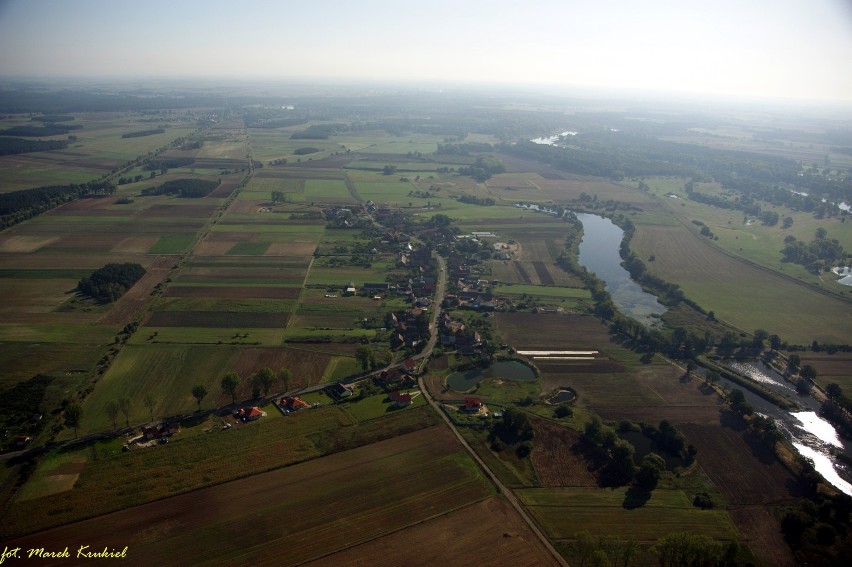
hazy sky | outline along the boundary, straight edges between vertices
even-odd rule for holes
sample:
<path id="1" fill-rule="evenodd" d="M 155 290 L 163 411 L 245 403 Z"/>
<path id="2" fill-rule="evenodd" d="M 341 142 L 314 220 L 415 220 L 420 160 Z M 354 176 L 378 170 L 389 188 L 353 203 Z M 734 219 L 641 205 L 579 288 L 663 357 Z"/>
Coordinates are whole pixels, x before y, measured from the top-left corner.
<path id="1" fill-rule="evenodd" d="M 852 0 L 338 0 L 0 0 L 0 76 L 234 77 L 402 79 L 433 83 L 455 81 L 625 88 L 745 96 L 852 101 Z"/>

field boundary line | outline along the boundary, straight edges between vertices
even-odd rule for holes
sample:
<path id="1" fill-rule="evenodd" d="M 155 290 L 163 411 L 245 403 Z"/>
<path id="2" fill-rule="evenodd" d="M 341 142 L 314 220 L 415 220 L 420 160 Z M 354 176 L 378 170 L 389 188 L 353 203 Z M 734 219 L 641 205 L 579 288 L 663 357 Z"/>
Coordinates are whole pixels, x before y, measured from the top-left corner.
<path id="1" fill-rule="evenodd" d="M 752 267 L 781 278 L 827 297 L 839 300 L 848 303 L 852 303 L 852 298 L 844 297 L 840 295 L 824 289 L 818 286 L 798 279 L 768 267 L 762 265 L 728 250 L 705 238 L 696 236 L 689 228 L 687 224 L 677 215 L 673 214 L 682 227 L 689 233 L 691 237 L 696 239 L 703 244 L 709 246 L 734 260 L 742 262 Z M 653 196 L 658 200 L 661 200 L 658 196 Z"/>

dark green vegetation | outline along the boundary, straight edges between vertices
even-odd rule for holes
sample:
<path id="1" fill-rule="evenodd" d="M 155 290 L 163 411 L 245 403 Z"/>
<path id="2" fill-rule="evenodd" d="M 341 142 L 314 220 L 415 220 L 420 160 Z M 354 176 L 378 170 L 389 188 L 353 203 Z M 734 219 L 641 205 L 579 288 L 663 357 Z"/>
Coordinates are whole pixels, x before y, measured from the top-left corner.
<path id="1" fill-rule="evenodd" d="M 5 228 L 49 210 L 63 203 L 85 196 L 99 196 L 110 195 L 115 192 L 114 186 L 108 182 L 91 182 L 81 185 L 74 184 L 70 185 L 43 187 L 23 190 L 10 193 L 0 193 L 0 226 Z"/>
<path id="2" fill-rule="evenodd" d="M 29 140 L 18 138 L 10 138 L 2 137 L 0 140 L 0 155 L 11 155 L 31 152 L 35 152 L 64 149 L 68 146 L 68 142 L 59 140 L 55 141 Z"/>
<path id="3" fill-rule="evenodd" d="M 37 375 L 26 381 L 19 383 L 10 389 L 5 391 L 0 399 L 0 420 L 7 433 L 2 442 L 2 450 L 22 449 L 25 444 L 17 442 L 18 436 L 22 435 L 34 438 L 40 433 L 43 428 L 42 403 L 47 389 L 53 380 L 51 376 Z"/>
<path id="4" fill-rule="evenodd" d="M 158 530 L 177 530 L 195 553 L 232 535 L 280 559 L 282 547 L 334 560 L 336 534 L 355 534 L 367 516 L 377 538 L 397 533 L 409 548 L 427 548 L 409 537 L 467 507 L 491 502 L 494 488 L 443 428 L 436 440 L 411 442 L 406 435 L 440 423 L 416 381 L 399 372 L 360 381 L 360 373 L 396 366 L 436 342 L 422 379 L 491 471 L 516 495 L 542 531 L 572 563 L 654 564 L 681 557 L 694 563 L 785 565 L 842 556 L 847 542 L 844 498 L 795 460 L 781 430 L 747 403 L 749 390 L 784 408 L 788 398 L 719 365 L 721 356 L 772 361 L 802 390 L 826 391 L 825 414 L 841 425 L 848 411 L 849 292 L 828 272 L 852 245 L 852 224 L 835 202 L 850 201 L 850 142 L 835 122 L 778 117 L 791 127 L 777 130 L 743 109 L 710 116 L 658 108 L 592 111 L 548 97 L 529 96 L 520 111 L 514 98 L 430 93 L 372 96 L 331 96 L 203 91 L 146 98 L 117 88 L 115 94 L 0 89 L 0 129 L 72 122 L 81 129 L 47 154 L 44 147 L 0 158 L 0 257 L 2 406 L 9 433 L 31 435 L 30 447 L 79 440 L 80 445 L 10 462 L 9 477 L 26 480 L 20 491 L 2 490 L 4 538 L 148 503 L 188 510 L 171 496 L 215 493 L 226 501 L 236 479 L 257 480 L 267 471 L 305 476 L 307 485 L 268 483 L 257 509 L 178 528 L 155 520 L 142 537 L 155 558 L 174 553 Z M 625 231 L 620 257 L 633 278 L 668 306 L 648 327 L 623 315 L 601 277 L 579 267 L 576 256 L 584 230 L 571 211 L 605 215 Z M 121 432 L 162 420 L 183 428 L 168 443 L 130 444 Z M 536 540 L 489 524 L 489 531 L 453 530 L 482 542 Z M 285 510 L 298 510 L 298 543 L 271 532 Z M 355 447 L 359 461 L 324 475 L 332 456 Z M 499 363 L 519 360 L 534 372 L 529 381 L 514 380 Z M 482 376 L 455 393 L 446 376 L 466 370 Z M 445 274 L 444 318 L 431 330 L 437 290 Z M 257 405 L 267 414 L 256 422 L 237 420 L 231 411 Z M 71 292 L 84 275 L 85 289 L 109 302 L 80 299 Z M 569 130 L 553 147 L 526 141 Z M 136 267 L 94 277 L 105 264 Z M 384 440 L 398 443 L 389 453 L 377 450 Z M 317 490 L 305 500 L 295 485 Z M 513 512 L 492 518 L 512 525 Z M 406 506 L 417 508 L 416 530 Z M 363 553 L 370 542 L 345 550 Z"/>
<path id="5" fill-rule="evenodd" d="M 38 137 L 42 137 L 60 135 L 66 134 L 83 126 L 80 125 L 46 124 L 42 126 L 34 126 L 30 125 L 16 126 L 8 129 L 0 130 L 0 136 L 15 136 Z"/>
<path id="6" fill-rule="evenodd" d="M 158 186 L 144 189 L 143 188 L 142 195 L 173 195 L 184 198 L 199 198 L 207 196 L 220 184 L 216 181 L 200 179 L 187 179 L 170 180 Z"/>
<path id="7" fill-rule="evenodd" d="M 122 134 L 122 138 L 128 138 L 148 136 L 153 135 L 165 133 L 165 129 L 161 128 L 156 128 L 154 129 L 150 129 L 133 132 Z"/>
<path id="8" fill-rule="evenodd" d="M 112 302 L 119 298 L 145 274 L 145 268 L 137 263 L 125 263 L 121 264 L 111 263 L 95 271 L 88 277 L 81 279 L 76 288 L 79 292 L 92 298 Z"/>

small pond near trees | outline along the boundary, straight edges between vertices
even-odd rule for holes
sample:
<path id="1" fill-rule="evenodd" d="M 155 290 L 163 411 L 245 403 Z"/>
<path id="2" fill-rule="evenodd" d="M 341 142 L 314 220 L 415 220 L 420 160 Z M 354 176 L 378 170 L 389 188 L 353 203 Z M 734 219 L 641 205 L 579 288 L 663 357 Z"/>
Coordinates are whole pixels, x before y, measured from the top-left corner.
<path id="1" fill-rule="evenodd" d="M 476 368 L 463 372 L 454 372 L 447 377 L 447 384 L 452 390 L 463 392 L 475 388 L 478 383 L 487 378 L 497 378 L 516 381 L 535 381 L 537 377 L 533 369 L 519 361 L 513 360 L 511 361 L 498 361 L 485 368 Z"/>

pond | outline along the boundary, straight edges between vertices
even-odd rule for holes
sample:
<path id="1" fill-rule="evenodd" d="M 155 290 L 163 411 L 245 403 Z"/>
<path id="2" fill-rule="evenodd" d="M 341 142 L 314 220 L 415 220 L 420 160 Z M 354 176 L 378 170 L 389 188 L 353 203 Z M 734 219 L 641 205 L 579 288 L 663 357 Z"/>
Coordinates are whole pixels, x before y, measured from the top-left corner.
<path id="1" fill-rule="evenodd" d="M 608 219 L 595 214 L 577 213 L 577 217 L 582 224 L 584 233 L 579 248 L 579 263 L 593 273 L 606 284 L 606 288 L 618 310 L 622 313 L 648 326 L 652 325 L 666 311 L 666 307 L 659 303 L 655 295 L 645 292 L 637 283 L 632 280 L 628 271 L 621 265 L 620 248 L 624 235 L 624 231 Z"/>
<path id="2" fill-rule="evenodd" d="M 572 391 L 564 389 L 560 389 L 557 393 L 547 400 L 548 403 L 555 404 L 572 401 L 576 399 L 576 394 Z"/>
<path id="3" fill-rule="evenodd" d="M 497 378 L 515 381 L 535 381 L 537 377 L 532 368 L 518 361 L 498 361 L 486 368 L 477 368 L 463 372 L 454 372 L 447 377 L 447 385 L 453 390 L 460 392 L 464 392 L 473 389 L 481 381 L 488 378 Z"/>

